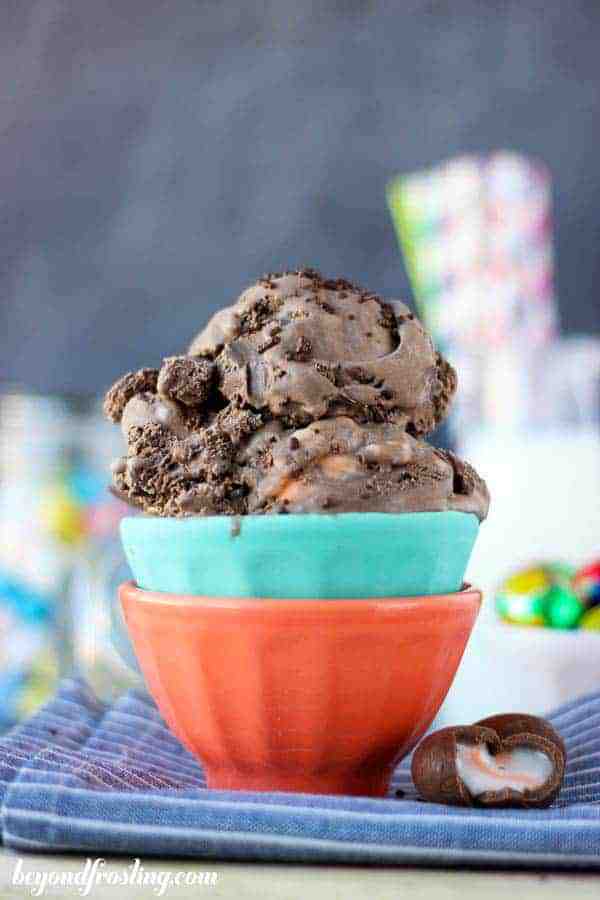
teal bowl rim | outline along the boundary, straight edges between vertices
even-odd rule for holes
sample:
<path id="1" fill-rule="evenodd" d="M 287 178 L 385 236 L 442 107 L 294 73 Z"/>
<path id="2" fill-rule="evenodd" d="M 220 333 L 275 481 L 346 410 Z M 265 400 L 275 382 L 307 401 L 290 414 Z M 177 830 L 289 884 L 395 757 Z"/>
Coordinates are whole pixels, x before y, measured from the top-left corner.
<path id="1" fill-rule="evenodd" d="M 347 521 L 351 519 L 364 523 L 383 524 L 392 520 L 396 522 L 413 518 L 438 517 L 453 518 L 467 516 L 477 520 L 479 525 L 483 524 L 474 513 L 460 510 L 438 510 L 432 511 L 381 512 L 377 511 L 362 512 L 358 511 L 342 512 L 302 513 L 276 514 L 217 515 L 174 517 L 149 515 L 144 513 L 124 516 L 120 522 L 120 529 L 129 527 L 128 523 L 145 523 L 141 527 L 151 528 L 160 523 L 160 528 L 181 529 L 191 529 L 199 526 L 208 527 L 214 523 L 229 523 L 231 536 L 238 537 L 242 532 L 244 522 L 259 523 L 270 523 L 277 521 L 283 523 L 277 528 L 290 530 L 305 522 L 333 523 L 342 520 Z"/>

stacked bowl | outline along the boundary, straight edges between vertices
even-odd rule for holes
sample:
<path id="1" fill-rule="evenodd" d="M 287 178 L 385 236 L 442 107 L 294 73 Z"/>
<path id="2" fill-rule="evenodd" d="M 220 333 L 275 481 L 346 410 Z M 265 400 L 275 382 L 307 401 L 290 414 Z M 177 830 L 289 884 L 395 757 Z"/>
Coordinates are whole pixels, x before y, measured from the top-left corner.
<path id="1" fill-rule="evenodd" d="M 463 587 L 464 573 L 480 526 L 475 514 L 448 512 L 311 514 L 283 516 L 214 516 L 183 519 L 140 516 L 122 520 L 122 541 L 136 581 L 121 585 L 120 596 L 125 619 L 145 681 L 173 733 L 201 760 L 210 788 L 383 796 L 395 765 L 413 748 L 433 720 L 452 683 L 480 608 L 480 592 Z"/>

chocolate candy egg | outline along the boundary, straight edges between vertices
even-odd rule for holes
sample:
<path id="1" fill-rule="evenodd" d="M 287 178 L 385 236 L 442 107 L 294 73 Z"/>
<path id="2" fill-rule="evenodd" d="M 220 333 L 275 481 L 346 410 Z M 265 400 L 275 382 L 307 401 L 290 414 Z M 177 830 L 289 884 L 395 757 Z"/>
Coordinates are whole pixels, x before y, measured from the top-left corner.
<path id="1" fill-rule="evenodd" d="M 527 714 L 511 713 L 491 717 L 469 726 L 456 726 L 442 729 L 427 736 L 414 753 L 411 770 L 415 787 L 423 799 L 432 802 L 466 806 L 503 807 L 544 807 L 549 805 L 559 792 L 564 776 L 566 753 L 562 739 L 548 722 Z"/>

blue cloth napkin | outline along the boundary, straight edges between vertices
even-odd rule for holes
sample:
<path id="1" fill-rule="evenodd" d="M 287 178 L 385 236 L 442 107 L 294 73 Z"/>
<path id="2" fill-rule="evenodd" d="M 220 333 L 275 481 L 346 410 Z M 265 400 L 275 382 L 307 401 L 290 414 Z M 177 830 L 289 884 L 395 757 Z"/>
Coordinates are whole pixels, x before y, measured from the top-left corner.
<path id="1" fill-rule="evenodd" d="M 208 791 L 201 767 L 168 730 L 149 696 L 139 691 L 129 692 L 110 707 L 99 701 L 82 681 L 66 680 L 46 707 L 0 740 L 1 841 L 15 850 L 52 851 L 76 850 L 92 854 L 168 855 L 218 859 L 438 865 L 450 866 L 481 865 L 514 867 L 583 868 L 600 867 L 600 692 L 563 706 L 550 717 L 565 739 L 569 754 L 565 783 L 556 805 L 547 810 L 472 810 L 418 802 L 406 762 L 397 769 L 388 799 Z"/>

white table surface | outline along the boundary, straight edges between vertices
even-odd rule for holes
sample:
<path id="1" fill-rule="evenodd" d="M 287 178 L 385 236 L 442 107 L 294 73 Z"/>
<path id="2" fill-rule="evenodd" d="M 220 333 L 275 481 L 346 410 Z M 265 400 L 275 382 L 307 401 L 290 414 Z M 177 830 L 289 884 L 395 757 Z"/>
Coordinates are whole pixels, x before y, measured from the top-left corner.
<path id="1" fill-rule="evenodd" d="M 402 867 L 330 866 L 271 864 L 249 864 L 143 859 L 144 871 L 217 871 L 218 879 L 216 887 L 171 887 L 164 896 L 170 898 L 196 900 L 201 897 L 270 900 L 352 900 L 359 897 L 375 900 L 492 900 L 505 897 L 514 900 L 533 900 L 537 898 L 591 900 L 600 899 L 600 878 L 595 874 L 531 873 L 493 871 L 464 871 Z M 17 859 L 21 856 L 23 872 L 79 872 L 85 864 L 85 856 L 16 854 L 0 848 L 0 899 L 7 900 L 31 896 L 29 888 L 13 885 L 13 873 Z M 94 898 L 122 898 L 128 900 L 157 896 L 150 887 L 122 887 L 99 884 L 88 895 Z M 74 887 L 48 888 L 41 896 L 67 898 L 81 896 Z M 125 858 L 106 858 L 105 871 L 124 872 L 133 860 Z"/>

